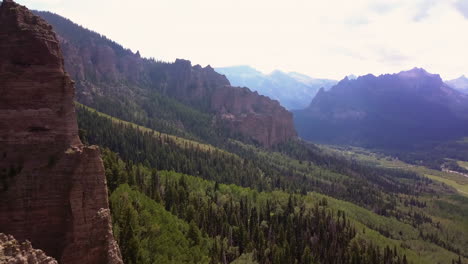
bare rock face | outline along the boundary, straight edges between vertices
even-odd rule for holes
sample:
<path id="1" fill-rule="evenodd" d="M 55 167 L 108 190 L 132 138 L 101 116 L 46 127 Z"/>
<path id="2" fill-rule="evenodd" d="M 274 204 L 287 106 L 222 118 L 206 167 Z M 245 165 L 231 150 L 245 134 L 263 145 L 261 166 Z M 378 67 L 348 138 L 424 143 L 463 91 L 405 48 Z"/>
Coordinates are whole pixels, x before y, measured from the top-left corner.
<path id="1" fill-rule="evenodd" d="M 293 121 L 292 114 L 289 112 L 276 101 L 252 91 L 248 88 L 232 87 L 226 77 L 218 73 L 210 66 L 203 68 L 199 65 L 192 66 L 190 61 L 178 59 L 174 64 L 170 65 L 170 70 L 168 75 L 173 82 L 168 86 L 172 87 L 172 96 L 177 98 L 182 101 L 194 102 L 200 105 L 208 104 L 208 109 L 216 114 L 218 120 L 221 120 L 230 130 L 252 139 L 263 146 L 270 147 L 276 144 L 284 142 L 291 138 L 296 136 Z"/>
<path id="2" fill-rule="evenodd" d="M 122 263 L 119 250 L 112 234 L 105 177 L 103 165 L 98 149 L 94 147 L 84 147 L 79 139 L 75 111 L 73 102 L 74 94 L 73 82 L 64 70 L 63 59 L 59 46 L 59 42 L 50 25 L 21 6 L 10 0 L 4 0 L 0 8 L 0 111 L 0 202 L 0 232 L 10 234 L 20 241 L 29 240 L 35 248 L 39 248 L 62 263 Z"/>
<path id="3" fill-rule="evenodd" d="M 216 89 L 212 95 L 211 104 L 212 109 L 217 112 L 219 117 L 233 130 L 250 137 L 262 145 L 268 147 L 284 142 L 296 136 L 296 132 L 294 128 L 292 114 L 284 108 L 276 101 L 245 88 L 226 86 L 221 88 Z"/>
<path id="4" fill-rule="evenodd" d="M 215 72 L 213 68 L 210 66 L 203 68 L 199 65 L 192 66 L 190 61 L 181 59 L 178 59 L 167 67 L 168 85 L 171 89 L 166 92 L 170 95 L 182 101 L 191 102 L 198 101 L 209 98 L 213 91 L 216 89 L 230 84 L 226 77 Z"/>
<path id="5" fill-rule="evenodd" d="M 58 262 L 53 258 L 48 256 L 41 250 L 34 249 L 29 241 L 26 241 L 21 243 L 15 240 L 13 236 L 8 236 L 4 234 L 0 233 L 0 263 L 11 264 L 57 264 Z"/>

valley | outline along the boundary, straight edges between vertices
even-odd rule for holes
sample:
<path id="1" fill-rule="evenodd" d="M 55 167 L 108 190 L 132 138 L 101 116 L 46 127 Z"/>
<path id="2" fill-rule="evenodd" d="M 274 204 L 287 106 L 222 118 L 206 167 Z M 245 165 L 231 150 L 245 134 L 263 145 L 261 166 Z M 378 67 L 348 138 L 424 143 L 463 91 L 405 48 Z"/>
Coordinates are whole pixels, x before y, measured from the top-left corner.
<path id="1" fill-rule="evenodd" d="M 392 74 L 349 76 L 338 82 L 328 78 L 314 78 L 294 72 L 276 70 L 267 75 L 249 66 L 217 67 L 199 65 L 183 58 L 168 62 L 144 57 L 101 34 L 88 29 L 66 18 L 48 11 L 33 11 L 10 0 L 3 0 L 0 9 L 0 201 L 0 263 L 63 264 L 153 264 L 319 264 L 468 264 L 468 96 L 463 93 L 464 78 L 443 82 L 441 75 L 417 68 Z"/>
<path id="2" fill-rule="evenodd" d="M 424 239 L 421 240 L 421 234 L 423 238 L 426 231 L 429 235 L 438 230 L 423 220 L 422 221 L 412 217 L 430 217 L 432 223 L 439 225 L 443 222 L 445 236 L 451 236 L 450 240 L 455 239 L 453 234 L 457 234 L 466 228 L 466 217 L 462 214 L 451 220 L 448 220 L 447 213 L 455 217 L 455 212 L 448 212 L 440 205 L 451 204 L 456 207 L 462 208 L 467 205 L 462 202 L 464 198 L 457 196 L 455 190 L 436 182 L 429 184 L 423 196 L 421 192 L 418 196 L 408 195 L 402 193 L 396 196 L 402 202 L 397 202 L 396 207 L 388 211 L 376 211 L 376 204 L 368 204 L 364 203 L 360 206 L 352 205 L 359 202 L 355 198 L 364 199 L 364 193 L 353 193 L 361 197 L 355 197 L 341 196 L 337 191 L 337 186 L 327 194 L 325 182 L 339 182 L 338 180 L 349 182 L 351 174 L 346 175 L 340 172 L 338 161 L 347 162 L 338 157 L 327 159 L 327 154 L 322 153 L 323 163 L 316 159 L 314 163 L 309 163 L 306 161 L 296 160 L 281 152 L 272 153 L 268 151 L 259 151 L 255 147 L 233 142 L 236 145 L 242 147 L 243 151 L 238 153 L 244 157 L 248 153 L 248 160 L 253 161 L 251 165 L 253 171 L 258 170 L 260 178 L 256 181 L 253 173 L 249 175 L 251 182 L 245 182 L 242 177 L 238 180 L 233 176 L 222 177 L 221 174 L 210 175 L 210 173 L 180 169 L 187 166 L 179 163 L 183 160 L 179 159 L 172 161 L 181 165 L 160 166 L 169 162 L 158 161 L 158 169 L 166 169 L 170 168 L 200 177 L 208 180 L 214 185 L 219 185 L 221 189 L 224 183 L 228 183 L 249 187 L 258 190 L 267 197 L 277 192 L 275 187 L 270 184 L 273 182 L 278 182 L 281 189 L 285 189 L 284 195 L 288 196 L 288 190 L 294 190 L 298 185 L 290 184 L 286 185 L 281 183 L 282 175 L 286 175 L 286 171 L 293 171 L 288 177 L 290 181 L 300 181 L 302 186 L 308 182 L 307 178 L 324 181 L 323 183 L 317 183 L 320 187 L 309 193 L 305 191 L 294 192 L 307 202 L 306 208 L 318 203 L 335 212 L 340 211 L 345 212 L 348 219 L 352 219 L 352 222 L 356 229 L 364 228 L 365 231 L 357 233 L 355 239 L 359 241 L 357 237 L 361 237 L 365 241 L 371 241 L 381 246 L 392 245 L 396 246 L 399 252 L 404 252 L 408 259 L 415 263 L 429 263 L 437 258 L 442 263 L 448 256 L 456 260 L 456 255 L 439 247 Z M 138 173 L 133 176 L 125 176 L 129 179 L 122 182 L 132 182 L 138 186 L 142 184 L 147 187 L 138 187 L 142 192 L 146 193 L 152 178 L 154 177 L 155 171 L 139 166 L 126 173 Z M 441 172 L 427 169 L 421 167 L 415 168 L 411 165 L 396 161 L 388 161 L 385 159 L 380 159 L 385 161 L 378 165 L 387 168 L 395 168 L 409 170 L 419 173 L 430 173 L 441 176 Z M 352 155 L 352 160 L 367 163 L 377 163 L 378 159 L 373 157 L 373 153 L 359 154 L 359 152 L 349 152 L 345 155 Z M 111 169 L 113 175 L 126 174 L 117 170 L 127 170 L 125 165 L 113 153 L 113 163 L 119 164 L 120 169 Z M 272 174 L 274 170 L 280 170 L 283 172 L 276 176 L 277 178 L 268 179 Z M 385 195 L 378 199 L 376 195 L 372 200 L 382 202 L 386 199 Z M 338 200 L 332 197 L 337 195 L 343 199 L 353 201 L 353 203 Z M 160 189 L 165 189 L 163 186 L 163 180 L 159 179 L 158 184 Z M 111 145 L 97 141 L 94 141 L 102 146 L 111 147 Z M 134 162 L 141 161 L 144 163 L 150 162 L 140 159 L 131 158 Z M 327 147 L 325 153 L 338 151 Z M 274 168 L 273 171 L 263 171 L 262 168 L 269 168 Z M 164 194 L 160 193 L 158 199 L 164 200 Z M 113 131 L 101 125 L 97 126 L 108 131 Z M 79 117 L 83 118 L 83 110 L 79 110 Z M 80 125 L 83 129 L 92 131 L 91 128 Z M 189 176 L 183 176 L 184 180 L 193 179 Z M 137 151 L 137 153 L 144 153 L 151 154 L 148 151 Z M 189 183 L 188 187 L 198 186 L 194 183 Z M 342 164 L 343 168 L 348 168 L 352 166 Z M 427 216 L 427 208 L 433 208 Z M 428 257 L 426 258 L 416 257 L 420 254 Z M 409 212 L 410 218 L 402 217 Z M 117 151 L 119 143 L 112 148 Z M 158 155 L 161 157 L 169 157 L 173 155 Z M 111 165 L 104 160 L 107 167 L 117 165 Z M 264 167 L 260 163 L 266 163 L 270 165 Z M 93 132 L 89 134 L 97 135 L 100 133 Z M 356 184 L 348 187 L 357 188 Z M 390 197 L 397 193 L 390 192 Z M 119 186 L 117 183 L 109 186 Z M 306 179 L 299 179 L 300 175 Z M 464 208 L 460 213 L 467 211 Z M 174 152 L 174 147 L 169 149 Z M 337 153 L 341 156 L 344 152 Z M 110 132 L 116 136 L 116 132 Z M 109 180 L 110 184 L 115 180 Z M 388 216 L 397 213 L 392 217 Z M 212 153 L 212 155 L 216 155 L 216 152 Z M 142 176 L 142 180 L 137 178 Z M 151 192 L 146 194 L 151 196 Z M 228 200 L 231 196 L 227 195 Z M 418 216 L 419 213 L 423 213 L 422 215 Z M 226 161 L 222 164 L 228 164 Z M 381 190 L 386 193 L 385 189 Z M 320 194 L 325 192 L 326 195 Z M 144 132 L 140 129 L 140 133 Z"/>

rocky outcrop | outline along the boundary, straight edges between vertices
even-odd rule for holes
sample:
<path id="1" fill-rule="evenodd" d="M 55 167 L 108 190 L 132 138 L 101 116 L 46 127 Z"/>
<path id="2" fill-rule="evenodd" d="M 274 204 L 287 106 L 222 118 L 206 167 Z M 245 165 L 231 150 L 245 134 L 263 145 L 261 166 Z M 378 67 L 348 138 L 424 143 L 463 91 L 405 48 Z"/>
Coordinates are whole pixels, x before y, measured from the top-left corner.
<path id="1" fill-rule="evenodd" d="M 39 248 L 62 263 L 122 263 L 119 250 L 112 234 L 105 175 L 99 151 L 96 147 L 86 147 L 79 141 L 77 124 L 73 100 L 74 96 L 74 86 L 69 76 L 65 73 L 63 59 L 58 40 L 49 24 L 23 7 L 10 0 L 4 0 L 0 8 L 0 91 L 0 172 L 0 232 L 12 235 L 20 241 L 29 240 L 35 248 Z"/>
<path id="2" fill-rule="evenodd" d="M 172 96 L 188 103 L 193 103 L 202 107 L 216 114 L 216 119 L 229 128 L 229 130 L 240 134 L 245 137 L 252 139 L 263 146 L 270 147 L 276 144 L 284 142 L 296 135 L 293 123 L 292 114 L 284 108 L 276 101 L 252 91 L 248 88 L 232 87 L 226 77 L 217 73 L 212 67 L 208 66 L 203 68 L 199 65 L 192 66 L 190 61 L 177 59 L 175 63 L 170 66 L 170 70 L 168 71 L 170 92 Z"/>
<path id="3" fill-rule="evenodd" d="M 292 114 L 285 109 L 276 101 L 274 101 L 267 97 L 260 95 L 256 92 L 252 92 L 248 88 L 244 88 L 225 86 L 214 91 L 212 95 L 211 104 L 212 109 L 218 113 L 218 117 L 225 121 L 227 125 L 232 130 L 248 136 L 262 145 L 269 147 L 287 140 L 296 136 L 293 123 Z"/>
<path id="4" fill-rule="evenodd" d="M 13 236 L 8 236 L 4 234 L 0 233 L 0 263 L 11 264 L 57 264 L 58 262 L 53 258 L 48 256 L 41 250 L 34 249 L 29 241 L 26 241 L 21 243 L 15 240 Z"/>
<path id="5" fill-rule="evenodd" d="M 187 103 L 200 101 L 209 98 L 214 91 L 218 88 L 231 85 L 230 84 L 226 77 L 215 72 L 213 68 L 209 65 L 203 68 L 199 65 L 192 66 L 190 61 L 181 59 L 177 59 L 174 63 L 168 65 L 166 74 L 167 78 L 167 84 L 168 90 L 164 92 L 171 96 Z"/>

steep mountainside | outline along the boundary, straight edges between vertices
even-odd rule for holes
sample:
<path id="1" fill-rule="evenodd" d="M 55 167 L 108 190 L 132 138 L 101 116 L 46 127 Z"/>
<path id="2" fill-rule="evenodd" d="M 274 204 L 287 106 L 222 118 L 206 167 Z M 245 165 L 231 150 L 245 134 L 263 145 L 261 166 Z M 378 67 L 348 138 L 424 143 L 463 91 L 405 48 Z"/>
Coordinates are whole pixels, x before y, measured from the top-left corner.
<path id="1" fill-rule="evenodd" d="M 288 109 L 303 109 L 307 106 L 321 87 L 328 89 L 337 82 L 333 80 L 323 79 L 316 79 L 296 72 L 287 73 L 277 70 L 267 75 L 260 72 L 249 66 L 232 66 L 234 67 L 215 68 L 216 71 L 226 75 L 232 84 L 236 86 L 248 87 L 262 94 L 279 101 L 284 106 Z"/>
<path id="2" fill-rule="evenodd" d="M 321 90 L 307 109 L 295 112 L 295 123 L 301 137 L 307 139 L 325 143 L 358 145 L 369 147 L 379 147 L 404 148 L 414 144 L 442 140 L 455 139 L 464 135 L 468 132 L 468 126 L 466 121 L 468 117 L 468 96 L 462 94 L 446 85 L 441 79 L 439 75 L 431 74 L 422 69 L 415 68 L 409 71 L 378 76 L 368 75 L 359 77 L 355 80 L 345 79 L 341 81 L 328 92 Z"/>
<path id="3" fill-rule="evenodd" d="M 236 134 L 265 146 L 270 146 L 287 140 L 296 135 L 293 124 L 292 115 L 276 102 L 245 89 L 231 87 L 226 77 L 217 73 L 209 66 L 203 68 L 199 65 L 192 66 L 188 60 L 177 60 L 173 63 L 158 62 L 152 59 L 141 58 L 138 52 L 135 54 L 128 50 L 98 34 L 85 29 L 57 15 L 45 12 L 37 13 L 51 23 L 58 34 L 64 53 L 66 69 L 76 82 L 78 101 L 112 115 L 166 132 L 175 133 L 184 136 L 189 134 L 206 141 L 213 140 L 217 135 L 213 131 L 226 131 L 231 135 Z M 263 125 L 261 136 L 255 128 L 251 127 L 251 120 Z M 238 100 L 240 93 L 249 101 Z"/>
<path id="4" fill-rule="evenodd" d="M 79 139 L 76 116 L 73 102 L 74 96 L 73 82 L 64 70 L 63 60 L 58 41 L 50 26 L 46 22 L 10 0 L 4 0 L 0 8 L 0 121 L 0 201 L 0 232 L 11 235 L 21 241 L 26 239 L 31 241 L 34 247 L 42 250 L 62 263 L 122 263 L 119 250 L 111 232 L 111 220 L 103 164 L 97 147 L 84 147 Z"/>
<path id="5" fill-rule="evenodd" d="M 462 76 L 456 79 L 447 81 L 446 82 L 449 86 L 460 91 L 460 92 L 467 93 L 468 93 L 468 78 L 464 75 L 462 75 Z"/>

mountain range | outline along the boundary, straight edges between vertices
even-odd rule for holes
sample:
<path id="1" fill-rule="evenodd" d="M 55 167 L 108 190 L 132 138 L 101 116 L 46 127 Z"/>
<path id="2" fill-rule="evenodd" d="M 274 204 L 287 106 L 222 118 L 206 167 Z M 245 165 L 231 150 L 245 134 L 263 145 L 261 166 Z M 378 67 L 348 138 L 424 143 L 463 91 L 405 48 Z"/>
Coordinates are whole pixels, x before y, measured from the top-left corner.
<path id="1" fill-rule="evenodd" d="M 468 93 L 468 78 L 464 75 L 463 75 L 459 77 L 459 78 L 447 81 L 446 82 L 447 84 L 453 88 L 458 90 L 464 93 Z"/>
<path id="2" fill-rule="evenodd" d="M 287 73 L 277 70 L 274 71 L 269 74 L 265 74 L 249 66 L 235 66 L 231 67 L 216 68 L 215 70 L 220 73 L 225 75 L 234 86 L 248 87 L 263 95 L 265 95 L 280 102 L 285 107 L 290 110 L 295 109 L 301 109 L 307 106 L 320 88 L 328 89 L 337 82 L 333 80 L 313 78 L 306 75 L 294 72 Z"/>
<path id="3" fill-rule="evenodd" d="M 340 144 L 379 148 L 387 148 L 404 149 L 415 144 L 456 139 L 467 135 L 468 129 L 468 97 L 444 83 L 438 74 L 431 74 L 420 68 L 415 68 L 408 71 L 403 71 L 399 73 L 376 76 L 369 74 L 353 80 L 346 78 L 342 80 L 328 91 L 321 89 L 306 109 L 294 112 L 295 124 L 300 136 L 311 141 L 332 144 Z"/>

